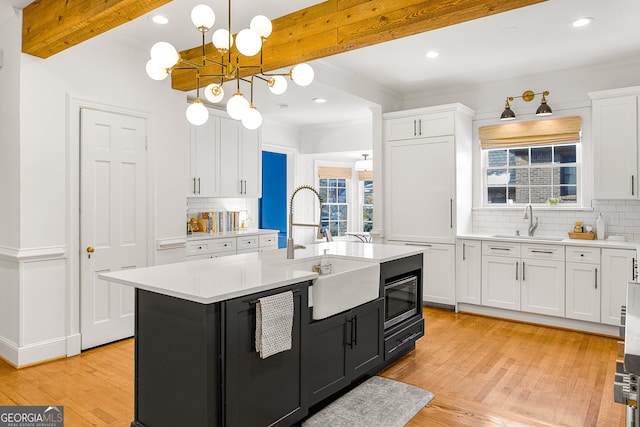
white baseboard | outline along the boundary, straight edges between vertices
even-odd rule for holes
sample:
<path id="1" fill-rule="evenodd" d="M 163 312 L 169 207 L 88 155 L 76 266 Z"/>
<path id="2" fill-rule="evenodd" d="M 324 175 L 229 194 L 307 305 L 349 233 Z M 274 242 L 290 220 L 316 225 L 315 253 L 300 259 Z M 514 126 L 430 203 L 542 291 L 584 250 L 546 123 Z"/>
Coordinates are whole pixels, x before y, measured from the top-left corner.
<path id="1" fill-rule="evenodd" d="M 14 343 L 8 341 L 4 338 L 0 336 L 0 356 L 5 360 L 14 366 L 18 366 L 19 354 L 17 345 Z"/>
<path id="2" fill-rule="evenodd" d="M 66 345 L 66 356 L 69 357 L 77 355 L 81 353 L 81 334 L 77 333 L 79 334 L 68 335 Z"/>
<path id="3" fill-rule="evenodd" d="M 19 347 L 5 340 L 0 337 L 0 356 L 14 366 L 18 368 L 67 356 L 66 351 L 66 338 L 62 338 L 38 343 L 29 346 Z"/>
<path id="4" fill-rule="evenodd" d="M 559 317 L 540 315 L 532 313 L 508 310 L 499 308 L 463 303 L 458 303 L 457 307 L 457 311 L 470 313 L 506 319 L 555 327 L 598 334 L 619 337 L 619 327 L 617 326 L 571 319 Z"/>

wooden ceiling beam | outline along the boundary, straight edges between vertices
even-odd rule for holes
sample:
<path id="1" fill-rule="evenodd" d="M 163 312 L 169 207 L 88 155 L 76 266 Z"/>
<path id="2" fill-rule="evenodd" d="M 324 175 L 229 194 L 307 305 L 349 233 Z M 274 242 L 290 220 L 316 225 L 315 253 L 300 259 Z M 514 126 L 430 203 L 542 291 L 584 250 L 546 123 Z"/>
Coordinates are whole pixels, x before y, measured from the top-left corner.
<path id="1" fill-rule="evenodd" d="M 548 0 L 393 0 L 329 0 L 273 20 L 273 32 L 263 46 L 263 70 L 267 72 L 376 44 L 476 19 L 543 2 Z M 188 91 L 196 88 L 194 72 L 186 70 L 174 70 L 171 76 L 173 89 Z M 201 59 L 201 46 L 180 52 L 182 58 L 200 63 Z M 251 58 L 242 57 L 241 64 L 259 65 L 259 54 Z M 219 73 L 219 66 L 210 65 L 200 73 Z M 201 87 L 213 81 L 213 78 L 202 77 Z M 213 47 L 208 43 L 207 54 L 213 54 Z M 231 55 L 238 55 L 234 49 Z"/>
<path id="2" fill-rule="evenodd" d="M 23 9 L 22 52 L 42 58 L 46 58 L 132 20 L 170 2 L 171 0 L 36 0 Z"/>

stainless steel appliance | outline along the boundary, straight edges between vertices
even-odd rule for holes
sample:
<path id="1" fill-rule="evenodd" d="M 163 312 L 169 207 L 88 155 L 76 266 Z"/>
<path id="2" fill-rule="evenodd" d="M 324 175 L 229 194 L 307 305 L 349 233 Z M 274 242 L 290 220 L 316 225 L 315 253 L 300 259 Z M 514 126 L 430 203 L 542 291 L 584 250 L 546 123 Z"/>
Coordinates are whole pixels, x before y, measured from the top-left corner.
<path id="1" fill-rule="evenodd" d="M 415 275 L 411 275 L 386 283 L 384 287 L 385 311 L 384 328 L 387 329 L 419 313 L 418 282 L 418 277 Z"/>

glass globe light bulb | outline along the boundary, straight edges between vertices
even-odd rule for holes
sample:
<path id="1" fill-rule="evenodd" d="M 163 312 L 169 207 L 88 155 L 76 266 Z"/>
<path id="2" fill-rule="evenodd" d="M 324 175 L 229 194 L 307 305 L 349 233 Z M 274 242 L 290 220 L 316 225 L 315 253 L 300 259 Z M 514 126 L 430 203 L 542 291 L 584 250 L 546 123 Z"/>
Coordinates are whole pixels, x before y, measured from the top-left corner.
<path id="1" fill-rule="evenodd" d="M 224 94 L 224 90 L 219 84 L 213 83 L 207 86 L 204 91 L 205 96 L 207 100 L 213 103 L 217 103 L 223 100 Z"/>
<path id="2" fill-rule="evenodd" d="M 240 92 L 236 92 L 227 102 L 226 108 L 228 113 L 230 117 L 236 120 L 241 120 L 250 108 L 250 105 L 247 99 Z"/>
<path id="3" fill-rule="evenodd" d="M 186 113 L 187 120 L 192 124 L 196 126 L 200 126 L 207 122 L 209 114 L 207 109 L 199 98 L 196 98 L 192 104 L 187 108 Z"/>
<path id="4" fill-rule="evenodd" d="M 166 68 L 158 64 L 154 59 L 150 59 L 146 64 L 146 72 L 149 77 L 153 79 L 158 81 L 163 80 L 167 77 L 169 73 L 168 73 Z"/>
<path id="5" fill-rule="evenodd" d="M 165 68 L 171 68 L 178 62 L 180 58 L 178 53 L 174 46 L 167 42 L 156 42 L 152 47 L 150 51 L 150 57 L 159 65 Z"/>
<path id="6" fill-rule="evenodd" d="M 306 63 L 302 63 L 295 66 L 291 71 L 291 78 L 297 85 L 302 86 L 307 86 L 313 81 L 314 77 L 314 72 L 312 67 Z"/>
<path id="7" fill-rule="evenodd" d="M 267 83 L 270 91 L 274 94 L 279 95 L 285 92 L 288 86 L 287 80 L 282 76 L 274 76 L 269 79 Z"/>
<path id="8" fill-rule="evenodd" d="M 268 38 L 272 31 L 272 24 L 270 20 L 266 16 L 262 15 L 257 15 L 251 20 L 250 24 L 250 28 L 254 31 L 260 36 L 264 38 Z"/>
<path id="9" fill-rule="evenodd" d="M 254 31 L 250 29 L 242 29 L 236 36 L 236 45 L 241 54 L 245 56 L 253 56 L 257 54 L 260 50 L 262 45 L 262 41 L 259 35 Z"/>
<path id="10" fill-rule="evenodd" d="M 229 36 L 229 31 L 225 29 L 218 29 L 213 33 L 212 38 L 212 42 L 215 47 L 220 51 L 229 51 L 233 44 L 233 36 Z"/>
<path id="11" fill-rule="evenodd" d="M 242 119 L 242 123 L 244 127 L 250 130 L 256 129 L 260 127 L 262 123 L 262 116 L 260 112 L 255 108 L 252 104 L 249 109 L 246 113 Z"/>
<path id="12" fill-rule="evenodd" d="M 191 18 L 192 22 L 196 28 L 201 31 L 207 31 L 214 25 L 215 21 L 215 14 L 213 10 L 207 5 L 203 4 L 197 4 L 192 10 L 191 14 Z"/>

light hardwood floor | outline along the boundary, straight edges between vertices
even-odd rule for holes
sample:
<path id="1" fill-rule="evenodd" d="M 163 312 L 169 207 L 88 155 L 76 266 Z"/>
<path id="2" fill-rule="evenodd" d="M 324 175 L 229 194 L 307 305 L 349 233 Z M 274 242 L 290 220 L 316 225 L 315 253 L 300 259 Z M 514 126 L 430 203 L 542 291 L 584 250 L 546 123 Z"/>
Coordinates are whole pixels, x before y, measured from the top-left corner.
<path id="1" fill-rule="evenodd" d="M 617 349 L 615 339 L 434 309 L 425 308 L 425 337 L 419 340 L 417 349 L 380 374 L 433 391 L 435 398 L 407 426 L 503 426 L 521 427 L 558 426 L 624 426 L 624 407 L 613 402 L 612 391 Z M 133 418 L 133 340 L 129 339 L 85 352 L 80 355 L 17 370 L 0 360 L 0 405 L 64 405 L 66 426 L 128 426 Z"/>

